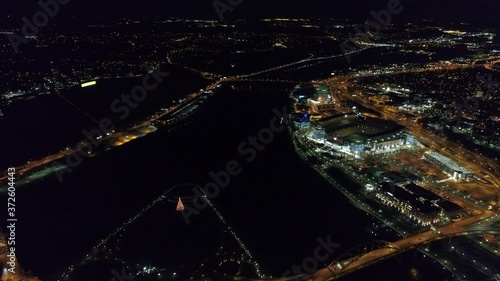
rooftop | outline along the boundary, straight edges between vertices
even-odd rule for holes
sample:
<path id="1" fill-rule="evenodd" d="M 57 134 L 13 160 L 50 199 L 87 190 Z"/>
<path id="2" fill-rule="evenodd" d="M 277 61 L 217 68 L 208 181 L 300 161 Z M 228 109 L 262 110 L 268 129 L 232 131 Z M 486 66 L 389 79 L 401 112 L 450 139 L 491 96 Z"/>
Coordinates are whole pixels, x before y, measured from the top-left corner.
<path id="1" fill-rule="evenodd" d="M 405 188 L 406 189 L 417 196 L 418 196 L 427 200 L 432 201 L 441 199 L 441 197 L 440 197 L 434 193 L 425 189 L 420 186 L 413 183 L 406 185 Z"/>
<path id="2" fill-rule="evenodd" d="M 444 201 L 438 202 L 437 205 L 441 207 L 444 211 L 448 213 L 457 211 L 462 209 L 460 206 L 450 201 L 446 200 Z"/>
<path id="3" fill-rule="evenodd" d="M 344 138 L 348 141 L 360 143 L 364 142 L 372 138 L 382 137 L 387 135 L 388 138 L 390 134 L 401 131 L 403 127 L 393 121 L 362 116 L 360 117 L 355 114 L 342 114 L 323 119 L 318 122 L 320 126 L 324 129 L 326 133 Z"/>
<path id="4" fill-rule="evenodd" d="M 456 162 L 436 152 L 427 151 L 424 154 L 438 161 L 454 171 L 464 173 L 472 173 L 471 171 L 461 166 Z"/>

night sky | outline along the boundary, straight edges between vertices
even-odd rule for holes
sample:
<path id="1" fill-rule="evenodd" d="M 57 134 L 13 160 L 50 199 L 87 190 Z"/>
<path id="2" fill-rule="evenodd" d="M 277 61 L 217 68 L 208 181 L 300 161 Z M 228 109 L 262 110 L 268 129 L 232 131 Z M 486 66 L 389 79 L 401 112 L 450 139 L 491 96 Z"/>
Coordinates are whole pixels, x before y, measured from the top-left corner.
<path id="1" fill-rule="evenodd" d="M 180 0 L 176 1 L 158 0 L 125 1 L 111 0 L 69 0 L 69 3 L 61 7 L 60 13 L 56 16 L 56 20 L 75 17 L 81 20 L 100 21 L 111 18 L 126 16 L 162 16 L 167 17 L 174 16 L 186 18 L 213 19 L 219 19 L 213 5 L 213 0 Z M 233 12 L 228 12 L 224 15 L 226 19 L 277 17 L 311 17 L 334 18 L 347 18 L 355 20 L 361 20 L 370 19 L 370 11 L 384 9 L 390 0 L 345 0 L 341 1 L 329 0 L 305 0 L 300 1 L 288 0 L 242 0 L 241 4 L 237 5 Z M 401 5 L 406 9 L 393 20 L 401 22 L 413 21 L 423 19 L 433 19 L 446 22 L 453 21 L 466 21 L 483 23 L 499 22 L 500 0 L 477 0 L 473 1 L 455 0 L 401 0 Z M 25 0 L 5 1 L 0 6 L 0 15 L 12 15 L 14 19 L 24 16 L 31 17 L 39 8 L 36 0 Z M 225 3 L 231 0 L 218 0 Z"/>

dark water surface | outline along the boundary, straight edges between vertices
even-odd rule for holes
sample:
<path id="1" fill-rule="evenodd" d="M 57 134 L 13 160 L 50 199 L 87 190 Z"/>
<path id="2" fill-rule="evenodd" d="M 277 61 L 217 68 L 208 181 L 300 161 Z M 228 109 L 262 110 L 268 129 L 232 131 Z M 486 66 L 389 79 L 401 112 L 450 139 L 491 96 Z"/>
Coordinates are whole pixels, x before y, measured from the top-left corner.
<path id="1" fill-rule="evenodd" d="M 204 185 L 210 181 L 209 173 L 224 170 L 230 160 L 238 161 L 242 173 L 231 178 L 229 184 L 211 201 L 227 221 L 225 227 L 210 208 L 203 209 L 199 215 L 190 217 L 190 223 L 186 224 L 181 214 L 175 211 L 175 203 L 160 203 L 127 227 L 122 234 L 110 240 L 106 261 L 92 262 L 77 266 L 70 280 L 111 280 L 110 267 L 119 270 L 122 265 L 151 265 L 163 270 L 155 280 L 168 280 L 176 271 L 178 281 L 191 276 L 200 276 L 200 270 L 209 276 L 224 271 L 231 276 L 235 268 L 218 267 L 218 261 L 230 256 L 232 251 L 236 257 L 242 251 L 225 229 L 230 226 L 246 246 L 266 276 L 280 276 L 294 264 L 301 265 L 304 259 L 312 256 L 320 238 L 341 244 L 320 267 L 353 247 L 367 241 L 380 240 L 392 241 L 399 238 L 391 232 L 381 231 L 374 237 L 370 227 L 376 221 L 364 212 L 353 207 L 345 197 L 302 161 L 294 151 L 290 137 L 286 131 L 274 135 L 271 142 L 255 154 L 255 159 L 248 161 L 249 154 L 240 154 L 237 148 L 251 136 L 256 136 L 262 128 L 267 128 L 274 115 L 273 108 L 281 111 L 288 102 L 287 84 L 245 84 L 224 87 L 187 123 L 172 131 L 163 129 L 85 161 L 60 184 L 54 176 L 19 189 L 17 195 L 18 206 L 17 253 L 22 265 L 44 279 L 54 279 L 71 264 L 78 264 L 100 240 L 117 229 L 173 185 L 181 183 Z M 450 276 L 437 265 L 417 252 L 410 252 L 344 278 L 344 280 L 381 281 L 444 280 Z M 247 267 L 235 269 L 245 276 L 255 276 L 255 272 Z M 339 182 L 350 184 L 340 173 Z M 217 255 L 222 246 L 224 254 Z"/>

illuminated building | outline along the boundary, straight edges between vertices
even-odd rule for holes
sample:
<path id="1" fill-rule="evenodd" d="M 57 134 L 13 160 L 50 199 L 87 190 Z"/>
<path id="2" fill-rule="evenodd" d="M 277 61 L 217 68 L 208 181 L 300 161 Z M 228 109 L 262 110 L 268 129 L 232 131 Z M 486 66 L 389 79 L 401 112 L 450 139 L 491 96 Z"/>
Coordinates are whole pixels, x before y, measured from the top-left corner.
<path id="1" fill-rule="evenodd" d="M 329 104 L 332 100 L 332 96 L 329 87 L 325 86 L 316 86 L 310 85 L 302 86 L 298 85 L 294 90 L 291 95 L 291 96 L 295 101 L 296 104 L 301 104 L 316 107 L 320 105 Z"/>
<path id="2" fill-rule="evenodd" d="M 296 127 L 300 129 L 308 129 L 310 126 L 310 115 L 306 113 L 294 113 L 293 115 L 292 113 L 292 118 Z"/>
<path id="3" fill-rule="evenodd" d="M 406 145 L 414 145 L 414 138 L 403 132 L 404 127 L 401 126 L 392 121 L 363 116 L 359 114 L 346 114 L 344 115 L 339 115 L 320 120 L 314 126 L 315 129 L 310 133 L 309 137 L 317 142 L 321 142 L 337 150 L 358 156 L 368 153 L 373 152 L 379 153 L 387 151 L 392 151 Z"/>
<path id="4" fill-rule="evenodd" d="M 457 217 L 462 208 L 451 202 L 443 199 L 435 194 L 417 185 L 409 178 L 397 176 L 393 181 L 382 182 L 377 188 L 368 190 L 375 192 L 375 197 L 383 204 L 389 207 L 397 210 L 420 225 L 427 226 L 449 221 Z"/>
<path id="5" fill-rule="evenodd" d="M 447 174 L 456 181 L 465 180 L 469 181 L 474 175 L 473 173 L 460 165 L 454 161 L 438 153 L 429 151 L 425 152 L 423 157 L 430 162 Z"/>

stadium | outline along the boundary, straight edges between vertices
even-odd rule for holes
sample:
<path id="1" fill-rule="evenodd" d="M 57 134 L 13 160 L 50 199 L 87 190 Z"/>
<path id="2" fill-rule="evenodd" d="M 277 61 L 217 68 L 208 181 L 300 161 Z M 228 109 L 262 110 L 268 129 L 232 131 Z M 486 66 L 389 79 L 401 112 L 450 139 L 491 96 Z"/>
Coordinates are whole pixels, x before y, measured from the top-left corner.
<path id="1" fill-rule="evenodd" d="M 385 152 L 392 151 L 406 145 L 414 145 L 413 137 L 404 132 L 404 128 L 393 121 L 363 116 L 360 114 L 344 114 L 330 117 L 321 120 L 311 125 L 311 130 L 308 136 L 309 139 L 319 142 L 331 147 L 340 152 L 350 154 L 358 157 L 375 152 Z"/>

